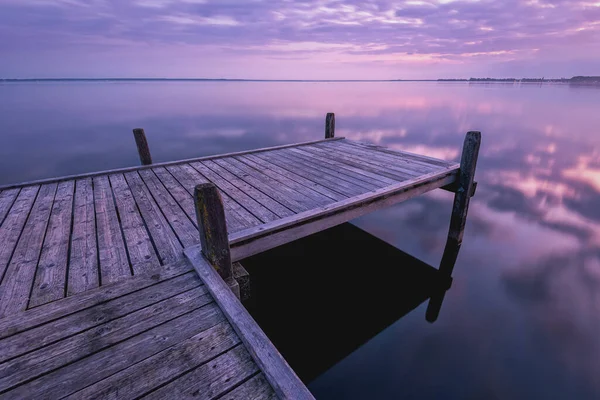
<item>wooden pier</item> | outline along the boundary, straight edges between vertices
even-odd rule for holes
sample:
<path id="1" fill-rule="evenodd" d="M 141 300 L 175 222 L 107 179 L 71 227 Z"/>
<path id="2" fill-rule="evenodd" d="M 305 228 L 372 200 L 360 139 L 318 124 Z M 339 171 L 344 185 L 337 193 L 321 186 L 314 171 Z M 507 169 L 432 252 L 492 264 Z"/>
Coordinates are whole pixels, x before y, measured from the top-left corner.
<path id="1" fill-rule="evenodd" d="M 313 397 L 240 303 L 234 262 L 438 188 L 456 192 L 447 248 L 440 269 L 450 273 L 460 246 L 470 197 L 474 194 L 474 174 L 481 134 L 468 132 L 460 164 L 334 137 L 335 121 L 332 114 L 327 116 L 325 140 L 163 163 L 152 164 L 143 130 L 135 134 L 143 166 L 0 186 L 0 398 L 136 398 L 140 397 L 251 398 L 309 398 Z"/>

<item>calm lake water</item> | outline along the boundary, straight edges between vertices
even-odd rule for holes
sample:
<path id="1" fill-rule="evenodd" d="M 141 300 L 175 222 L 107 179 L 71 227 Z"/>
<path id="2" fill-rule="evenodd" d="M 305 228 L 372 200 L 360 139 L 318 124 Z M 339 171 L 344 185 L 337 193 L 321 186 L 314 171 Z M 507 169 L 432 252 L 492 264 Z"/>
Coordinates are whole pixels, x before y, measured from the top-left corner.
<path id="1" fill-rule="evenodd" d="M 37 83 L 0 85 L 0 184 L 139 164 L 131 128 L 144 127 L 156 162 L 323 138 L 325 112 L 336 112 L 336 135 L 457 161 L 466 131 L 482 130 L 483 143 L 476 177 L 480 184 L 472 202 L 463 246 L 455 269 L 453 286 L 446 296 L 438 321 L 431 325 L 424 320 L 426 303 L 395 323 L 308 385 L 321 398 L 531 399 L 600 399 L 600 136 L 600 89 L 587 87 L 444 83 Z M 447 234 L 452 194 L 439 191 L 355 220 L 355 224 L 431 265 L 438 265 Z"/>

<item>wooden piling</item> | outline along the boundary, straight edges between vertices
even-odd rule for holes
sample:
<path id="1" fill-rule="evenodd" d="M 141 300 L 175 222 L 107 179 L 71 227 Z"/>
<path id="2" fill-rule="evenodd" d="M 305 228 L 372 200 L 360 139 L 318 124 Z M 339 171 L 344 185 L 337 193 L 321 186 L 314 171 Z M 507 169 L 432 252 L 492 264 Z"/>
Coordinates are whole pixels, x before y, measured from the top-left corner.
<path id="1" fill-rule="evenodd" d="M 223 280 L 227 282 L 233 281 L 233 271 L 225 215 L 222 200 L 219 192 L 213 183 L 204 183 L 196 186 L 194 194 L 195 202 L 195 207 L 203 255 L 217 271 Z"/>
<path id="2" fill-rule="evenodd" d="M 133 132 L 137 147 L 140 160 L 142 165 L 148 165 L 152 164 L 152 160 L 147 140 L 145 134 L 144 130 L 140 128 L 135 128 L 137 129 L 133 129 Z"/>
<path id="3" fill-rule="evenodd" d="M 454 267 L 462 242 L 470 199 L 472 193 L 474 188 L 474 178 L 481 141 L 481 133 L 476 131 L 469 131 L 466 136 L 464 143 L 460 166 L 460 172 L 458 180 L 458 187 L 455 194 L 448 237 L 440 265 L 439 271 L 450 277 Z"/>
<path id="4" fill-rule="evenodd" d="M 326 117 L 325 128 L 325 138 L 327 139 L 334 138 L 335 134 L 335 114 L 333 113 L 327 113 Z"/>

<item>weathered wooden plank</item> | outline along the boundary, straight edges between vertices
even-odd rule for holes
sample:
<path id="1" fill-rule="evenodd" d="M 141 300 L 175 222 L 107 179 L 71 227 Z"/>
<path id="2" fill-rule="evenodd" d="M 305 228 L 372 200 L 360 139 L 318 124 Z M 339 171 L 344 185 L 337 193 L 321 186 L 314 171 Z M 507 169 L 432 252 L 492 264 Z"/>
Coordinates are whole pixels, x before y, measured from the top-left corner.
<path id="1" fill-rule="evenodd" d="M 258 225 L 262 222 L 225 193 L 221 192 L 224 203 L 228 225 L 232 232 L 244 228 Z M 197 184 L 209 182 L 208 180 L 189 164 L 177 165 L 166 169 L 183 185 L 193 199 L 193 194 L 194 188 Z M 194 209 L 192 204 L 192 211 Z"/>
<path id="2" fill-rule="evenodd" d="M 230 235 L 230 243 L 233 262 L 247 257 L 340 224 L 368 213 L 408 199 L 456 181 L 458 168 L 453 170 L 444 170 L 436 172 L 357 196 L 310 211 L 242 231 Z"/>
<path id="3" fill-rule="evenodd" d="M 54 197 L 56 192 L 57 184 L 53 183 L 42 186 L 34 203 L 9 265 L 0 286 L 0 318 L 26 309 L 35 272 L 38 263 Z"/>
<path id="4" fill-rule="evenodd" d="M 161 281 L 180 276 L 194 270 L 187 259 L 184 259 L 172 264 L 166 265 L 146 274 L 137 275 L 135 278 L 123 280 L 112 284 L 92 289 L 80 294 L 59 300 L 19 313 L 7 318 L 0 319 L 0 339 L 5 338 L 68 315 L 88 308 L 98 304 L 156 284 Z"/>
<path id="5" fill-rule="evenodd" d="M 4 221 L 0 226 L 0 243 L 3 243 L 0 247 L 0 283 L 1 283 L 13 254 L 13 252 L 22 232 L 33 204 L 39 191 L 39 186 L 30 186 L 22 189 L 17 197 Z"/>
<path id="6" fill-rule="evenodd" d="M 67 290 L 67 296 L 83 292 L 99 286 L 98 258 L 98 254 L 93 186 L 91 178 L 85 178 L 77 181 L 76 180 L 73 215 L 73 229 L 71 243 L 70 261 L 68 269 Z"/>
<path id="7" fill-rule="evenodd" d="M 293 150 L 315 155 L 324 158 L 333 164 L 342 167 L 351 169 L 357 173 L 382 182 L 386 184 L 393 184 L 412 176 L 408 174 L 401 174 L 397 172 L 391 173 L 387 170 L 376 168 L 369 164 L 363 163 L 357 160 L 347 156 L 340 152 L 333 152 L 328 149 L 321 148 L 314 146 L 305 146 L 301 148 L 294 148 Z"/>
<path id="8" fill-rule="evenodd" d="M 275 393 L 263 374 L 259 373 L 230 392 L 218 398 L 221 400 L 275 400 L 277 397 Z"/>
<path id="9" fill-rule="evenodd" d="M 349 140 L 345 140 L 344 143 L 357 146 L 365 148 L 369 150 L 375 150 L 382 153 L 386 153 L 396 157 L 399 156 L 402 158 L 411 160 L 424 165 L 435 165 L 447 168 L 451 167 L 456 163 L 448 161 L 435 158 L 419 154 L 417 154 L 401 150 L 396 150 L 388 148 L 384 146 L 376 145 L 357 141 Z"/>
<path id="10" fill-rule="evenodd" d="M 338 184 L 338 182 L 329 178 L 321 172 L 316 172 L 312 169 L 304 168 L 304 166 L 293 162 L 290 160 L 279 156 L 273 153 L 262 153 L 260 154 L 256 154 L 255 156 L 269 162 L 297 175 L 302 177 L 314 184 L 320 185 L 315 187 L 325 187 L 331 192 L 336 192 L 339 196 L 343 196 L 346 198 L 354 196 L 361 192 L 358 188 L 354 187 L 348 190 L 347 186 Z"/>
<path id="11" fill-rule="evenodd" d="M 313 160 L 323 165 L 327 165 L 327 168 L 340 169 L 338 170 L 346 171 L 362 181 L 371 182 L 379 187 L 397 183 L 398 179 L 391 179 L 385 176 L 369 172 L 370 171 L 356 166 L 356 164 L 345 162 L 326 153 L 319 153 L 320 149 L 314 148 L 310 152 L 308 146 L 301 149 L 293 148 L 288 150 L 302 157 L 306 160 Z"/>
<path id="12" fill-rule="evenodd" d="M 406 159 L 399 156 L 394 156 L 382 153 L 372 150 L 364 149 L 349 145 L 347 142 L 342 146 L 326 146 L 321 148 L 335 149 L 340 153 L 342 153 L 346 156 L 362 162 L 388 169 L 390 171 L 394 171 L 404 175 L 415 176 L 444 168 L 436 165 L 428 164 L 422 164 L 410 159 Z"/>
<path id="13" fill-rule="evenodd" d="M 310 208 L 305 205 L 305 203 L 315 204 L 311 199 L 266 176 L 235 159 L 231 158 L 221 159 L 213 161 L 218 165 L 227 170 L 236 176 L 263 193 L 268 194 L 268 196 L 294 213 L 305 211 Z"/>
<path id="14" fill-rule="evenodd" d="M 307 171 L 311 171 L 315 174 L 320 174 L 325 178 L 333 183 L 335 183 L 339 186 L 342 186 L 350 190 L 354 190 L 360 193 L 370 190 L 376 189 L 382 186 L 366 182 L 351 175 L 349 172 L 338 169 L 331 168 L 331 166 L 309 158 L 301 156 L 290 151 L 290 149 L 285 149 L 271 153 L 277 156 L 287 160 L 302 168 Z"/>
<path id="15" fill-rule="evenodd" d="M 223 321 L 223 314 L 214 303 L 208 305 L 174 319 L 169 322 L 155 327 L 131 338 L 121 342 L 102 351 L 70 364 L 17 387 L 7 393 L 8 397 L 21 398 L 61 398 L 71 394 L 122 370 L 126 367 L 141 361 Z"/>
<path id="16" fill-rule="evenodd" d="M 207 294 L 206 286 L 198 287 L 158 302 L 120 317 L 38 349 L 24 354 L 9 361 L 0 364 L 0 392 L 14 387 L 67 364 L 81 359 L 93 352 L 97 352 L 170 320 L 213 302 L 212 297 Z"/>
<path id="17" fill-rule="evenodd" d="M 113 174 L 114 173 L 122 173 L 141 170 L 145 168 L 152 168 L 156 167 L 183 164 L 196 161 L 210 160 L 218 158 L 229 157 L 260 152 L 269 151 L 275 149 L 280 149 L 308 144 L 312 144 L 327 141 L 343 140 L 344 136 L 338 138 L 317 140 L 269 147 L 258 149 L 247 150 L 208 156 L 158 163 L 146 166 L 138 166 L 122 168 L 64 176 L 17 183 L 8 184 L 0 186 L 0 190 L 5 190 L 20 187 L 50 183 L 82 178 Z"/>
<path id="18" fill-rule="evenodd" d="M 253 155 L 237 156 L 236 159 L 245 163 L 250 166 L 263 172 L 272 178 L 302 193 L 316 201 L 323 203 L 322 205 L 330 203 L 334 200 L 341 200 L 347 197 L 300 176 L 267 161 Z"/>
<path id="19" fill-rule="evenodd" d="M 53 205 L 48 226 L 29 301 L 29 307 L 33 307 L 62 298 L 65 294 L 69 245 L 72 226 L 71 224 L 75 181 L 66 181 L 59 183 Z"/>
<path id="20" fill-rule="evenodd" d="M 193 192 L 191 195 L 188 191 L 165 167 L 151 169 L 156 175 L 171 195 L 183 210 L 192 224 L 197 228 L 195 218 L 195 214 L 193 196 Z"/>
<path id="21" fill-rule="evenodd" d="M 289 216 L 294 214 L 294 212 L 288 208 L 274 200 L 268 193 L 264 193 L 246 182 L 218 164 L 214 161 L 201 162 L 203 165 L 209 168 L 257 202 L 279 217 Z"/>
<path id="22" fill-rule="evenodd" d="M 240 345 L 232 349 L 207 363 L 196 368 L 183 376 L 151 393 L 145 398 L 150 399 L 193 399 L 212 399 L 229 390 L 240 382 L 257 372 L 258 368 L 246 350 Z"/>
<path id="23" fill-rule="evenodd" d="M 269 190 L 270 196 L 296 213 L 307 210 L 319 205 L 320 203 L 278 181 L 240 161 L 234 158 L 218 159 L 215 162 L 228 169 L 233 173 L 242 178 L 264 192 Z"/>
<path id="24" fill-rule="evenodd" d="M 259 203 L 216 173 L 201 163 L 193 163 L 189 164 L 196 169 L 218 187 L 220 191 L 225 193 L 232 197 L 241 205 L 262 222 L 272 221 L 280 218 L 277 215 Z"/>
<path id="25" fill-rule="evenodd" d="M 124 175 L 131 189 L 139 209 L 157 249 L 160 262 L 163 264 L 171 263 L 182 258 L 182 246 L 169 224 L 158 207 L 140 176 L 138 172 L 129 172 Z"/>
<path id="26" fill-rule="evenodd" d="M 173 197 L 157 177 L 152 170 L 142 170 L 140 174 L 145 183 L 160 209 L 180 241 L 184 247 L 191 246 L 199 243 L 198 231 L 195 225 L 189 219 L 184 211 Z"/>
<path id="27" fill-rule="evenodd" d="M 69 397 L 75 399 L 137 398 L 163 385 L 173 379 L 203 364 L 222 353 L 227 351 L 241 342 L 227 321 L 223 321 L 219 324 L 154 355 L 82 390 Z M 220 370 L 212 369 L 211 374 L 206 377 L 205 384 L 209 384 L 210 377 L 215 379 Z M 175 398 L 176 391 L 167 390 L 166 394 L 171 398 Z M 172 384 L 177 388 L 181 383 L 179 379 Z"/>
<path id="28" fill-rule="evenodd" d="M 334 138 L 335 134 L 335 114 L 333 113 L 327 113 L 326 117 L 325 126 L 325 138 L 327 139 Z"/>
<path id="29" fill-rule="evenodd" d="M 235 330 L 256 363 L 262 371 L 280 399 L 314 399 L 306 387 L 294 372 L 241 303 L 214 269 L 202 255 L 198 247 L 192 247 L 185 250 L 186 255 L 205 284 L 215 300 Z"/>
<path id="30" fill-rule="evenodd" d="M 132 268 L 134 274 L 142 273 L 160 264 L 158 257 L 135 200 L 131 191 L 123 175 L 121 174 L 114 174 L 109 177 L 120 219 L 120 223 Z"/>
<path id="31" fill-rule="evenodd" d="M 19 187 L 14 189 L 5 190 L 0 193 L 0 226 L 1 226 L 5 218 L 16 199 L 20 191 Z"/>
<path id="32" fill-rule="evenodd" d="M 79 311 L 58 319 L 3 339 L 0 343 L 0 363 L 28 351 L 34 350 L 85 330 L 101 324 L 175 295 L 200 286 L 201 282 L 191 272 L 156 285 L 150 286 L 126 296 L 116 298 L 99 305 Z"/>
<path id="33" fill-rule="evenodd" d="M 98 250 L 98 255 L 100 267 L 100 280 L 101 284 L 112 283 L 132 274 L 118 217 L 113 198 L 113 194 L 107 176 L 97 176 L 93 180 Z"/>

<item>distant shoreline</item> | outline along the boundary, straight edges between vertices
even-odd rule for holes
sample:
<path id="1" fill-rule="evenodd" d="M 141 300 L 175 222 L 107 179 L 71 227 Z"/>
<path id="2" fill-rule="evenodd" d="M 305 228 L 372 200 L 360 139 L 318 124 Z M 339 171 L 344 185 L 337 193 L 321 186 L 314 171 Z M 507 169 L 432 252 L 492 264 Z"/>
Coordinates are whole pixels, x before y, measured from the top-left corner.
<path id="1" fill-rule="evenodd" d="M 291 82 L 310 82 L 333 83 L 339 82 L 343 83 L 360 82 L 435 82 L 480 83 L 501 83 L 505 84 L 524 83 L 532 83 L 541 84 L 548 83 L 555 84 L 600 85 L 600 76 L 578 76 L 571 78 L 550 79 L 540 78 L 474 78 L 466 79 L 458 78 L 422 79 L 356 79 L 336 80 L 314 79 L 238 79 L 216 78 L 0 78 L 0 83 L 54 82 Z"/>

